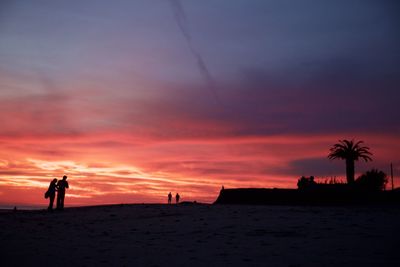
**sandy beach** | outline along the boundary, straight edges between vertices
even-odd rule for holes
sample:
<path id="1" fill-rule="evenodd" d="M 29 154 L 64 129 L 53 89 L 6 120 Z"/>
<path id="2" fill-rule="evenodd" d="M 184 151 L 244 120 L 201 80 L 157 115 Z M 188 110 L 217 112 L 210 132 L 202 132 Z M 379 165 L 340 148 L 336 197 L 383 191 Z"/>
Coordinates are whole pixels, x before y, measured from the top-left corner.
<path id="1" fill-rule="evenodd" d="M 400 254 L 396 253 L 398 249 L 400 217 L 400 207 L 364 206 L 339 207 L 267 206 L 215 205 L 198 205 L 184 204 L 176 205 L 136 204 L 72 208 L 68 208 L 62 212 L 32 211 L 1 211 L 0 216 L 0 249 L 2 266 L 145 266 L 399 266 Z"/>

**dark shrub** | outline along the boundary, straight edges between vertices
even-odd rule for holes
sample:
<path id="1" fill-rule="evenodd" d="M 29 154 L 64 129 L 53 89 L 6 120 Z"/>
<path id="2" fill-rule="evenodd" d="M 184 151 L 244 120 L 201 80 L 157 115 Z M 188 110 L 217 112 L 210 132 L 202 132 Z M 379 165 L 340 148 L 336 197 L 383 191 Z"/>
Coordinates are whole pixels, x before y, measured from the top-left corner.
<path id="1" fill-rule="evenodd" d="M 361 189 L 371 191 L 379 191 L 384 190 L 387 182 L 387 175 L 382 171 L 380 171 L 376 169 L 371 169 L 373 170 L 368 171 L 360 176 L 356 179 L 356 186 Z"/>
<path id="2" fill-rule="evenodd" d="M 297 182 L 298 189 L 301 189 L 313 187 L 315 186 L 314 176 L 310 176 L 309 178 L 302 176 L 302 177 L 298 179 L 298 184 Z"/>

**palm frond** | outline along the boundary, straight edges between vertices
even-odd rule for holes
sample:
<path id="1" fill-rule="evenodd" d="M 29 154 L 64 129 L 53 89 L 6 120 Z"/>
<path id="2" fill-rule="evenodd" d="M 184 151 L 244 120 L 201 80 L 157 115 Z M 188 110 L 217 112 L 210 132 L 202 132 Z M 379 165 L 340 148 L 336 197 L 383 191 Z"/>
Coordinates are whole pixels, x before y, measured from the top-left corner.
<path id="1" fill-rule="evenodd" d="M 348 159 L 357 160 L 360 158 L 366 161 L 371 161 L 372 159 L 370 156 L 373 154 L 369 151 L 369 147 L 361 145 L 365 142 L 361 141 L 354 142 L 354 139 L 350 140 L 345 139 L 343 140 L 339 140 L 339 143 L 334 144 L 330 149 L 330 154 L 329 152 L 328 158 L 332 160 L 335 159 Z"/>

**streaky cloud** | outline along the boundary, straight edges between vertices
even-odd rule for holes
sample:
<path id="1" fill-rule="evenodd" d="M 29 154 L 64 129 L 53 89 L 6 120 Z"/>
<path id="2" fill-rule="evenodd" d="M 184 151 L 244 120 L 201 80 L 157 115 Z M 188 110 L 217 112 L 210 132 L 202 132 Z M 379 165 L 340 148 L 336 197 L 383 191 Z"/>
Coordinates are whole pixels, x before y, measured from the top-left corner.
<path id="1" fill-rule="evenodd" d="M 173 10 L 175 19 L 178 26 L 182 34 L 186 40 L 189 49 L 196 61 L 197 66 L 200 72 L 212 94 L 216 103 L 222 105 L 221 100 L 217 92 L 215 82 L 210 73 L 209 69 L 206 64 L 205 61 L 200 53 L 195 47 L 192 41 L 192 35 L 189 29 L 187 18 L 186 14 L 183 8 L 182 3 L 178 0 L 169 0 L 171 6 Z"/>

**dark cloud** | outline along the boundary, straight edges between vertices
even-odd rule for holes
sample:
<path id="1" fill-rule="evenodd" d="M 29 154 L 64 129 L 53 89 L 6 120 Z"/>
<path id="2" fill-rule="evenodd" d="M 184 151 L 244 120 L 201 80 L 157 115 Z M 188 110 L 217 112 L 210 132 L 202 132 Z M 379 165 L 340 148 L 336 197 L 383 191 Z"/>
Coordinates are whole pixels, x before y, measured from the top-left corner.
<path id="1" fill-rule="evenodd" d="M 218 85 L 223 106 L 216 106 L 204 92 L 205 88 L 196 84 L 164 85 L 165 91 L 157 95 L 144 98 L 115 96 L 111 94 L 98 96 L 93 95 L 89 102 L 82 104 L 79 94 L 73 95 L 55 91 L 26 96 L 2 98 L 0 102 L 2 111 L 2 135 L 40 135 L 44 136 L 57 135 L 66 135 L 71 136 L 86 133 L 106 131 L 116 131 L 140 133 L 144 135 L 170 139 L 199 137 L 200 138 L 218 138 L 230 136 L 242 136 L 288 134 L 326 134 L 349 132 L 400 133 L 400 113 L 397 107 L 400 94 L 398 88 L 400 80 L 393 72 L 380 70 L 381 74 L 367 66 L 363 66 L 351 60 L 338 60 L 302 63 L 299 67 L 282 70 L 275 74 L 261 69 L 244 70 L 237 78 Z M 119 144 L 104 143 L 105 147 Z"/>
<path id="2" fill-rule="evenodd" d="M 388 132 L 399 132 L 400 119 L 400 113 L 397 108 L 400 91 L 397 90 L 400 80 L 390 73 L 377 74 L 367 66 L 367 68 L 350 60 L 334 60 L 325 62 L 310 62 L 307 67 L 286 70 L 274 75 L 262 70 L 245 71 L 239 81 L 220 85 L 221 99 L 227 109 L 220 109 L 211 106 L 207 98 L 200 95 L 201 88 L 194 86 L 192 91 L 175 90 L 174 97 L 156 104 L 159 118 L 175 117 L 177 121 L 182 121 L 182 125 L 176 127 L 190 127 L 197 124 L 205 126 L 200 132 L 206 132 L 210 129 L 205 127 L 212 124 L 224 126 L 233 135 L 309 134 L 320 134 L 348 132 L 373 132 L 377 133 Z M 151 107 L 144 105 L 145 109 Z M 174 90 L 170 88 L 169 93 Z"/>
<path id="3" fill-rule="evenodd" d="M 31 69 L 37 77 L 34 94 L 0 97 L 2 128 L 2 136 L 35 135 L 78 135 L 84 133 L 111 131 L 166 138 L 243 136 L 289 134 L 320 134 L 350 132 L 400 133 L 400 116 L 398 107 L 400 76 L 400 40 L 396 26 L 399 20 L 396 11 L 399 5 L 392 1 L 356 1 L 333 3 L 317 3 L 310 1 L 295 4 L 288 1 L 226 2 L 211 5 L 207 2 L 185 4 L 186 13 L 180 1 L 169 0 L 177 26 L 163 28 L 167 18 L 171 18 L 171 10 L 167 6 L 141 3 L 110 6 L 105 0 L 92 9 L 87 5 L 74 5 L 52 4 L 50 10 L 58 11 L 42 18 L 26 8 L 26 12 L 35 17 L 34 30 L 44 24 L 50 25 L 60 17 L 65 28 L 44 33 L 42 42 L 58 40 L 52 35 L 75 32 L 75 19 L 69 20 L 70 16 L 89 21 L 95 26 L 102 25 L 106 33 L 115 33 L 115 25 L 126 25 L 139 9 L 140 18 L 132 24 L 134 34 L 123 31 L 121 36 L 103 34 L 108 38 L 101 43 L 101 34 L 93 40 L 80 39 L 79 31 L 73 35 L 76 46 L 60 46 L 66 44 L 54 42 L 53 47 L 62 57 L 50 62 L 45 61 L 48 51 L 29 51 L 33 53 L 46 52 Z M 153 52 L 160 47 L 153 45 L 159 41 L 166 54 L 181 55 L 182 37 L 170 43 L 162 43 L 165 29 L 168 35 L 179 30 L 188 44 L 205 82 L 186 78 L 188 66 L 172 57 L 160 64 L 162 71 L 149 69 L 151 80 L 161 79 L 165 75 L 174 82 L 162 81 L 145 89 L 138 89 L 136 77 L 127 79 L 136 63 L 142 68 L 149 58 L 161 61 L 162 55 Z M 136 38 L 143 28 L 149 35 L 143 34 L 144 47 L 150 46 L 153 50 L 127 49 L 141 38 Z M 94 87 L 91 96 L 71 90 L 68 80 L 78 79 L 77 88 Z M 113 40 L 110 50 L 115 57 L 106 57 L 101 44 Z M 29 83 L 32 79 L 18 74 L 14 80 L 6 82 L 17 88 L 19 77 Z M 69 50 L 88 53 L 87 58 L 77 54 L 78 62 L 69 57 Z M 130 58 L 115 70 L 105 63 Z M 108 88 L 103 91 L 92 79 L 99 79 L 101 84 L 104 77 Z M 150 10 L 164 14 L 159 20 L 147 15 Z M 87 69 L 100 70 L 97 74 L 83 76 Z M 211 77 L 211 70 L 216 73 L 226 71 L 231 74 Z M 100 17 L 105 13 L 110 17 L 105 22 Z M 21 65 L 11 66 L 23 73 Z M 35 38 L 27 31 L 26 40 Z M 71 62 L 69 66 L 53 62 Z M 24 85 L 24 91 L 29 91 L 31 85 Z M 210 88 L 219 95 L 210 96 Z M 120 55 L 120 46 L 127 48 Z M 0 65 L 1 72 L 9 68 Z M 11 70 L 3 74 L 9 78 Z M 98 53 L 89 54 L 88 48 Z M 70 71 L 75 65 L 77 73 Z M 215 105 L 216 98 L 222 105 Z M 182 72 L 170 72 L 176 68 Z M 18 55 L 18 48 L 12 54 Z M 145 51 L 143 58 L 139 54 Z"/>

